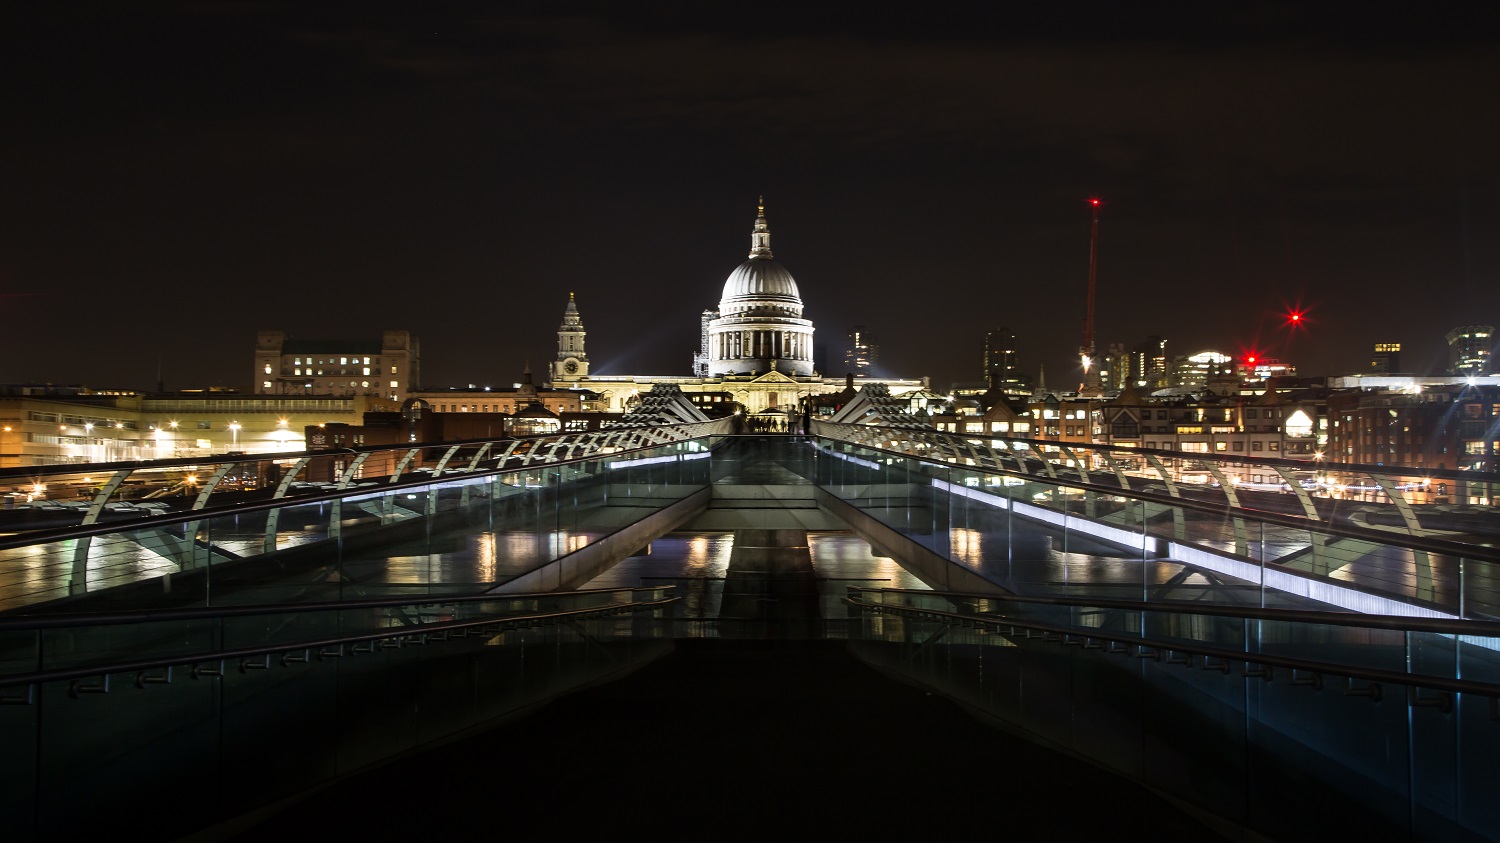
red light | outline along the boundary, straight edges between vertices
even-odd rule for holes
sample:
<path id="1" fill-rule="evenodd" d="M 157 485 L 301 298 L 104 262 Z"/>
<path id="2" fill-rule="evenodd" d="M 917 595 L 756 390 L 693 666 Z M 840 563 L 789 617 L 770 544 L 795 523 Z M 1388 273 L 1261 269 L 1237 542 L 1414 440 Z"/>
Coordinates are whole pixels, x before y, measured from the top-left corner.
<path id="1" fill-rule="evenodd" d="M 1246 359 L 1248 363 L 1253 365 L 1256 361 L 1257 358 L 1254 356 L 1248 356 Z"/>
<path id="2" fill-rule="evenodd" d="M 1296 322 L 1300 322 L 1302 315 L 1299 313 L 1293 313 L 1291 316 L 1291 321 Z"/>
<path id="3" fill-rule="evenodd" d="M 1091 199 L 1090 201 L 1091 205 L 1096 206 L 1100 205 L 1100 200 L 1096 199 Z"/>

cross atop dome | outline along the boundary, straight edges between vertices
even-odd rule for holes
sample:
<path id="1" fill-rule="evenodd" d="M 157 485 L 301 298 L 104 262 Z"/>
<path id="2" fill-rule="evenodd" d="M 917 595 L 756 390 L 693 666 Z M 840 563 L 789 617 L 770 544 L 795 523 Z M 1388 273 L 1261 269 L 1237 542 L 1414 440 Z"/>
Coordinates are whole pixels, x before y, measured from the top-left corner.
<path id="1" fill-rule="evenodd" d="M 762 195 L 758 202 L 758 214 L 752 235 L 752 248 L 748 256 L 752 259 L 769 259 L 773 258 L 770 246 L 770 234 L 764 212 L 764 200 Z"/>

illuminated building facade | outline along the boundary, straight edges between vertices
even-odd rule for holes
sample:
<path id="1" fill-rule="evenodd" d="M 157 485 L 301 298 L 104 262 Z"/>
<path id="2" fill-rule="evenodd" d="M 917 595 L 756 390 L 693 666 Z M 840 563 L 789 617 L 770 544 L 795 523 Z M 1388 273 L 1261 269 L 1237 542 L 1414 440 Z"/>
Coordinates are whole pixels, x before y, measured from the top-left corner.
<path id="1" fill-rule="evenodd" d="M 1400 358 L 1401 344 L 1393 342 L 1380 342 L 1374 344 L 1368 373 L 1372 375 L 1386 375 L 1397 374 L 1402 372 Z"/>
<path id="2" fill-rule="evenodd" d="M 1326 389 L 1308 388 L 1283 391 L 1269 389 L 1257 396 L 1219 395 L 1205 389 L 1192 394 L 1147 395 L 1130 386 L 1109 398 L 1096 400 L 1072 396 L 1045 395 L 1029 404 L 1032 438 L 1057 441 L 1061 444 L 1103 444 L 1225 456 L 1313 458 L 1327 440 Z"/>
<path id="3" fill-rule="evenodd" d="M 1130 385 L 1152 389 L 1158 389 L 1170 386 L 1170 361 L 1167 355 L 1166 347 L 1167 341 L 1158 335 L 1152 335 L 1143 342 L 1136 345 L 1130 353 L 1127 380 Z"/>
<path id="4" fill-rule="evenodd" d="M 1280 377 L 1296 377 L 1296 367 L 1274 358 L 1251 355 L 1238 362 L 1235 367 L 1236 375 L 1242 383 L 1249 384 L 1263 383 L 1273 378 Z"/>
<path id="5" fill-rule="evenodd" d="M 585 350 L 586 332 L 573 295 L 570 291 L 569 300 L 558 333 L 558 346 L 557 355 L 551 366 L 551 379 L 553 383 L 563 383 L 574 382 L 587 377 L 589 368 L 589 363 Z"/>
<path id="6" fill-rule="evenodd" d="M 1494 327 L 1487 325 L 1468 325 L 1454 328 L 1445 337 L 1449 347 L 1449 373 L 1456 376 L 1481 376 L 1492 374 L 1492 348 L 1494 341 Z"/>
<path id="7" fill-rule="evenodd" d="M 303 429 L 309 425 L 357 422 L 367 411 L 396 409 L 395 403 L 377 396 L 356 395 L 352 397 L 271 395 L 256 396 L 230 393 L 142 393 L 126 390 L 95 390 L 84 387 L 0 387 L 0 467 L 11 467 L 204 457 L 236 451 L 254 454 L 304 451 Z"/>
<path id="8" fill-rule="evenodd" d="M 1106 389 L 1119 389 L 1128 385 L 1132 357 L 1123 343 L 1112 343 L 1107 348 L 1100 363 L 1100 371 L 1101 385 Z"/>
<path id="9" fill-rule="evenodd" d="M 420 343 L 406 330 L 387 330 L 379 340 L 297 340 L 280 331 L 262 331 L 257 334 L 254 381 L 256 394 L 320 396 L 378 396 L 400 402 L 420 385 Z"/>
<path id="10" fill-rule="evenodd" d="M 1018 342 L 1009 328 L 1001 327 L 986 332 L 982 361 L 987 387 L 1003 395 L 1015 398 L 1023 398 L 1030 395 L 1034 388 L 1033 379 L 1019 369 Z"/>
<path id="11" fill-rule="evenodd" d="M 716 316 L 705 320 L 706 337 L 700 344 L 700 354 L 706 346 L 708 376 L 754 375 L 769 372 L 777 372 L 794 378 L 813 376 L 813 323 L 802 317 L 803 305 L 797 285 L 791 274 L 772 258 L 770 234 L 762 202 L 752 232 L 752 246 L 747 259 L 730 274 L 724 285 Z"/>
<path id="12" fill-rule="evenodd" d="M 1233 360 L 1232 356 L 1216 351 L 1208 350 L 1193 355 L 1179 356 L 1173 361 L 1171 379 L 1173 387 L 1205 386 L 1212 380 L 1228 375 L 1232 378 Z"/>
<path id="13" fill-rule="evenodd" d="M 528 366 L 521 382 L 502 387 L 432 389 L 414 391 L 410 396 L 424 401 L 427 410 L 434 413 L 518 413 L 536 404 L 553 413 L 574 413 L 597 408 L 597 397 L 587 389 L 573 388 L 537 387 Z"/>
<path id="14" fill-rule="evenodd" d="M 559 369 L 555 364 L 550 371 L 554 383 L 592 392 L 584 408 L 610 412 L 627 412 L 657 384 L 674 384 L 693 402 L 711 414 L 728 405 L 748 413 L 796 413 L 809 399 L 842 391 L 845 379 L 825 377 L 815 368 L 814 323 L 802 317 L 803 305 L 797 284 L 789 272 L 772 258 L 769 226 L 761 202 L 752 232 L 752 247 L 747 259 L 732 271 L 723 285 L 719 306 L 703 311 L 699 317 L 700 338 L 689 375 L 601 375 L 588 372 L 580 355 L 572 356 L 580 365 L 571 373 L 566 367 L 575 339 L 578 355 L 583 351 L 582 319 L 571 294 L 559 333 Z M 862 377 L 862 381 L 885 384 L 894 396 L 927 388 L 927 379 Z"/>
<path id="15" fill-rule="evenodd" d="M 1460 383 L 1408 391 L 1382 390 L 1352 390 L 1335 394 L 1329 400 L 1330 430 L 1325 458 L 1335 462 L 1409 466 L 1419 469 L 1455 469 L 1491 472 L 1500 470 L 1500 385 Z M 1436 499 L 1452 494 L 1456 503 L 1487 504 L 1492 491 L 1476 483 L 1472 488 L 1434 488 Z"/>
<path id="16" fill-rule="evenodd" d="M 877 338 L 861 325 L 856 325 L 847 333 L 847 345 L 844 357 L 846 373 L 861 377 L 867 377 L 875 372 L 879 357 L 879 344 Z"/>

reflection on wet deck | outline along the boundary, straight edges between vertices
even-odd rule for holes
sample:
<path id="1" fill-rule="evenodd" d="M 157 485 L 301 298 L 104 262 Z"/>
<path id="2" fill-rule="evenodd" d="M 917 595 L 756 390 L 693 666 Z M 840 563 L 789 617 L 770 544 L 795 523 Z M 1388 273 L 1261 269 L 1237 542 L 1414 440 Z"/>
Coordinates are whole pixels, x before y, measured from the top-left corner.
<path id="1" fill-rule="evenodd" d="M 673 533 L 659 539 L 643 552 L 627 558 L 582 588 L 611 588 L 674 584 L 683 602 L 679 614 L 684 617 L 719 618 L 734 545 L 734 533 L 727 532 L 710 533 Z M 892 559 L 875 554 L 866 542 L 849 532 L 816 532 L 808 534 L 808 544 L 814 576 L 820 581 L 820 607 L 825 617 L 838 611 L 846 584 L 925 590 L 927 586 Z"/>

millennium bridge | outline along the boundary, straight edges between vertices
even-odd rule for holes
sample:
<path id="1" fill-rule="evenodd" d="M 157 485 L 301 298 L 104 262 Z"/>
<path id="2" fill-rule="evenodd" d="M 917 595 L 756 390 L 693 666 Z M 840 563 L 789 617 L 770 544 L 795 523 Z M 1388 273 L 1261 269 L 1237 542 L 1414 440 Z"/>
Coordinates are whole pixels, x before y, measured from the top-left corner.
<path id="1" fill-rule="evenodd" d="M 0 813 L 10 839 L 52 840 L 115 832 L 214 840 L 318 828 L 341 833 L 448 833 L 487 829 L 558 834 L 670 830 L 673 815 L 761 834 L 778 832 L 772 801 L 799 800 L 823 812 L 818 828 L 1018 830 L 1233 839 L 1350 835 L 1453 840 L 1500 838 L 1500 596 L 1496 475 L 1224 457 L 942 433 L 905 416 L 876 390 L 791 434 L 748 435 L 737 417 L 711 420 L 664 387 L 616 426 L 601 431 L 521 438 L 4 471 L 0 484 L 21 494 L 0 516 Z M 1427 503 L 1432 483 L 1453 489 L 1449 504 Z"/>

